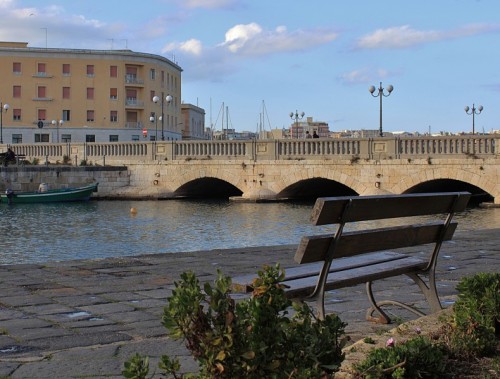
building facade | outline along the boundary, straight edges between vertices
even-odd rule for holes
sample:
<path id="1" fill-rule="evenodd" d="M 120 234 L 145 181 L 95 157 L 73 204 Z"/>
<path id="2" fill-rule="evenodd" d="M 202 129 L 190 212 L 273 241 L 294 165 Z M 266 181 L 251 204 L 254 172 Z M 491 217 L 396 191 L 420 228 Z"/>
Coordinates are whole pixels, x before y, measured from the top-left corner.
<path id="1" fill-rule="evenodd" d="M 1 133 L 3 143 L 72 142 L 96 142 L 146 140 L 176 140 L 182 138 L 181 103 L 181 68 L 175 63 L 161 56 L 124 50 L 96 50 L 45 48 L 30 48 L 26 42 L 0 42 L 0 74 L 2 78 L 0 89 L 0 100 L 2 104 Z"/>
<path id="2" fill-rule="evenodd" d="M 289 137 L 293 139 L 298 137 L 298 139 L 307 137 L 307 135 L 312 136 L 314 132 L 321 138 L 325 138 L 330 137 L 329 125 L 325 122 L 319 121 L 314 121 L 312 117 L 307 117 L 305 121 L 299 121 L 293 122 L 290 126 L 289 133 Z"/>
<path id="3" fill-rule="evenodd" d="M 181 128 L 182 132 L 182 140 L 206 140 L 211 139 L 211 134 L 206 130 L 205 125 L 205 110 L 199 107 L 192 104 L 184 104 L 184 102 L 181 106 L 182 122 Z"/>

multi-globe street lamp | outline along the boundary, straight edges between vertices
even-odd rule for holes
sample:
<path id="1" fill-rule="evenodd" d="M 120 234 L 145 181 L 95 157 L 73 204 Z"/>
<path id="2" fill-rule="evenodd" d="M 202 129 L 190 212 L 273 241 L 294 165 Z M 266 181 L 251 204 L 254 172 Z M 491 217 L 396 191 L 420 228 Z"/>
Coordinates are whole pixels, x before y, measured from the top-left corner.
<path id="1" fill-rule="evenodd" d="M 295 128 L 297 131 L 297 138 L 298 136 L 298 122 L 304 117 L 305 113 L 301 111 L 300 115 L 296 109 L 295 113 L 291 111 L 289 115 L 292 120 L 294 120 Z M 292 126 L 291 138 L 293 138 L 293 128 Z"/>
<path id="2" fill-rule="evenodd" d="M 162 141 L 166 140 L 165 139 L 164 134 L 164 100 L 166 101 L 168 106 L 171 102 L 172 102 L 173 98 L 170 94 L 165 97 L 163 91 L 162 94 L 161 98 L 158 96 L 154 96 L 152 100 L 156 104 L 161 101 L 161 114 L 160 118 L 161 122 L 161 132 L 162 130 L 161 137 Z"/>
<path id="3" fill-rule="evenodd" d="M 59 143 L 59 126 L 62 126 L 64 122 L 63 120 L 58 120 L 60 121 L 54 120 L 52 120 L 51 123 L 54 126 L 56 126 L 57 134 L 57 143 Z"/>
<path id="4" fill-rule="evenodd" d="M 3 144 L 3 114 L 4 110 L 6 113 L 10 107 L 8 104 L 3 104 L 1 101 L 0 103 L 0 144 Z"/>
<path id="5" fill-rule="evenodd" d="M 155 112 L 155 114 L 150 116 L 150 121 L 151 123 L 155 122 L 155 141 L 157 141 L 158 137 L 158 118 L 156 114 Z"/>
<path id="6" fill-rule="evenodd" d="M 483 110 L 484 109 L 482 105 L 479 105 L 478 108 L 475 108 L 475 104 L 473 102 L 472 109 L 469 108 L 469 106 L 465 106 L 464 110 L 468 115 L 472 115 L 472 133 L 474 136 L 475 132 L 475 115 L 479 115 Z M 470 113 L 469 111 L 470 109 Z"/>
<path id="7" fill-rule="evenodd" d="M 382 83 L 381 81 L 379 87 L 377 90 L 373 85 L 369 87 L 369 91 L 373 97 L 380 97 L 380 111 L 379 118 L 380 116 L 379 125 L 379 136 L 381 137 L 383 136 L 382 117 L 382 98 L 384 97 L 388 97 L 392 92 L 394 88 L 392 85 L 388 85 L 387 88 L 387 93 L 388 94 L 384 93 L 384 88 L 382 87 Z M 377 94 L 374 94 L 376 90 L 378 91 Z"/>

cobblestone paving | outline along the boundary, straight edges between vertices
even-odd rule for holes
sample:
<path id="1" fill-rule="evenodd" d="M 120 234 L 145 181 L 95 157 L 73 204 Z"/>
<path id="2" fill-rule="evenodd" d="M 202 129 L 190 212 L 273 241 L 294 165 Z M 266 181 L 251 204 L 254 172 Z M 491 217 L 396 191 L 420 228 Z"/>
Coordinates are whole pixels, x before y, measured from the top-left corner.
<path id="1" fill-rule="evenodd" d="M 184 370 L 195 371 L 197 367 L 181 343 L 170 340 L 161 324 L 162 309 L 181 273 L 187 270 L 194 270 L 201 281 L 213 281 L 219 268 L 227 275 L 254 273 L 266 263 L 279 263 L 284 267 L 292 266 L 295 245 L 224 250 L 218 250 L 95 260 L 79 260 L 41 264 L 0 266 L 0 375 L 14 378 L 120 378 L 124 362 L 136 352 L 149 355 L 153 372 L 161 354 L 180 355 Z M 445 308 L 454 302 L 456 295 L 455 286 L 462 277 L 480 272 L 496 272 L 500 266 L 500 229 L 458 233 L 454 240 L 443 245 L 437 271 L 439 295 Z M 363 285 L 331 292 L 328 297 L 327 311 L 337 312 L 343 321 L 348 323 L 347 332 L 354 341 L 394 326 L 382 326 L 365 321 L 365 313 L 368 303 Z M 417 287 L 402 277 L 375 283 L 374 289 L 380 299 L 400 295 L 425 310 L 426 306 Z M 414 318 L 403 313 L 395 313 L 399 319 Z"/>

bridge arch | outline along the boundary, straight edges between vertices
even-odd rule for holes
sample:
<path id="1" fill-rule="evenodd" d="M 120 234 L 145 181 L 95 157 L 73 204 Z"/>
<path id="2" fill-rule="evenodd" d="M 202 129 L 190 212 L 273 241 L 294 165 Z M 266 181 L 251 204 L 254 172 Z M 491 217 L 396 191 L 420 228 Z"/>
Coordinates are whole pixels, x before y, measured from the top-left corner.
<path id="1" fill-rule="evenodd" d="M 201 177 L 189 181 L 181 185 L 173 192 L 173 196 L 179 198 L 228 198 L 234 196 L 241 196 L 243 192 L 232 184 L 224 180 L 212 177 Z"/>
<path id="2" fill-rule="evenodd" d="M 357 195 L 359 194 L 351 188 L 334 180 L 318 177 L 300 180 L 286 187 L 277 194 L 278 199 L 288 198 L 300 200 L 305 199 L 314 199 L 319 197 Z"/>

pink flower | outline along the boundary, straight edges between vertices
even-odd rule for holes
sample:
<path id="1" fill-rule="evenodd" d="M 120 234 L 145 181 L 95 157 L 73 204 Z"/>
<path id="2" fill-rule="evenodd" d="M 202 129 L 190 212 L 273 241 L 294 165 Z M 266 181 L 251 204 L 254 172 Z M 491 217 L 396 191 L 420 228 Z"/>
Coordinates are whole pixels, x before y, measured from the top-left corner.
<path id="1" fill-rule="evenodd" d="M 389 338 L 386 343 L 386 347 L 394 347 L 395 343 L 395 340 L 393 338 Z"/>

